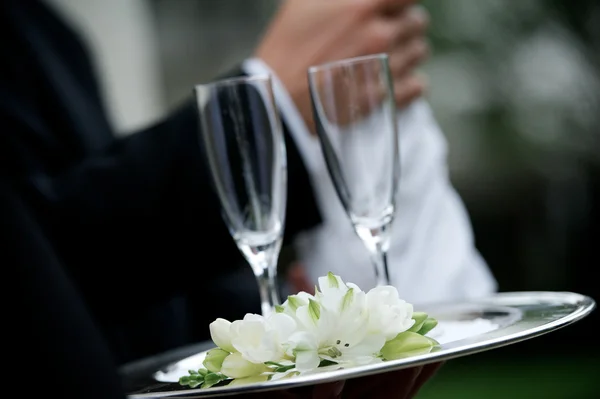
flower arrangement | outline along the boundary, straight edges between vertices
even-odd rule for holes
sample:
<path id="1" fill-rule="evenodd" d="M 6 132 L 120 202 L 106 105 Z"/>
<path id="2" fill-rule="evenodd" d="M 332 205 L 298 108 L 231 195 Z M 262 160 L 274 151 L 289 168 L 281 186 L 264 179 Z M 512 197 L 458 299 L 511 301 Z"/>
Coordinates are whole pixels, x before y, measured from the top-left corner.
<path id="1" fill-rule="evenodd" d="M 180 378 L 179 383 L 185 386 L 206 388 L 222 384 L 234 385 L 273 380 L 322 371 L 375 363 L 429 352 L 439 343 L 425 335 L 437 325 L 437 321 L 425 313 L 413 311 L 413 305 L 400 299 L 397 290 L 391 286 L 380 286 L 365 292 L 354 284 L 345 282 L 338 276 L 331 273 L 318 279 L 319 286 L 313 295 L 303 292 L 291 296 L 268 317 L 248 313 L 243 319 L 231 322 L 220 318 L 210 324 L 210 333 L 216 348 L 207 352 L 202 368 L 198 370 L 189 370 L 189 374 Z"/>

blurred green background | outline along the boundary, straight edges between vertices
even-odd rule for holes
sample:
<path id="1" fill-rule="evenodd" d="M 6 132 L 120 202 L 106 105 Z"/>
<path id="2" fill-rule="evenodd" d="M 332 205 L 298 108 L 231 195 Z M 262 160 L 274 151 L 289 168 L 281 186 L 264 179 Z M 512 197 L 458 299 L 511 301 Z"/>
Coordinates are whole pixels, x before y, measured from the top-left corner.
<path id="1" fill-rule="evenodd" d="M 426 68 L 432 81 L 431 100 L 440 122 L 451 143 L 451 164 L 453 180 L 466 203 L 472 218 L 478 247 L 499 280 L 501 291 L 539 290 L 574 291 L 600 298 L 595 270 L 600 264 L 596 246 L 598 233 L 600 123 L 600 2 L 593 0 L 533 0 L 521 1 L 499 0 L 425 0 L 424 4 L 432 16 L 431 40 L 434 53 Z M 593 326 L 599 320 L 597 311 L 586 320 L 551 334 L 505 348 L 449 362 L 419 395 L 419 399 L 440 398 L 559 398 L 588 399 L 600 397 L 598 384 L 600 352 Z"/>
<path id="2" fill-rule="evenodd" d="M 465 202 L 473 223 L 478 247 L 498 279 L 501 291 L 555 290 L 579 292 L 600 299 L 596 270 L 600 265 L 600 257 L 596 247 L 599 235 L 600 167 L 600 3 L 596 0 L 422 0 L 431 17 L 430 39 L 433 53 L 423 70 L 428 75 L 431 87 L 428 97 L 449 143 L 451 179 Z M 124 132 L 157 119 L 189 95 L 193 83 L 210 80 L 251 54 L 279 0 L 52 0 L 73 17 L 94 46 L 112 118 Z M 448 362 L 419 395 L 419 399 L 448 398 L 501 398 L 590 399 L 600 397 L 597 380 L 600 376 L 600 347 L 593 325 L 599 321 L 600 310 L 576 324 L 534 340 Z"/>

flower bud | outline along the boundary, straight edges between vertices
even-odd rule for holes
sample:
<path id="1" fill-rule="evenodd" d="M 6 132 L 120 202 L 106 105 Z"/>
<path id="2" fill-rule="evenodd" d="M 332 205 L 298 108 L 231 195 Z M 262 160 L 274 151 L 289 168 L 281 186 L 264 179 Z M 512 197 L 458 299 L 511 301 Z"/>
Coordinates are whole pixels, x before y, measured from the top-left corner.
<path id="1" fill-rule="evenodd" d="M 209 325 L 210 333 L 212 341 L 220 348 L 226 351 L 231 352 L 235 352 L 235 349 L 231 343 L 232 339 L 231 332 L 231 323 L 224 319 L 218 318 Z"/>
<path id="2" fill-rule="evenodd" d="M 393 360 L 415 355 L 420 354 L 429 353 L 434 345 L 432 340 L 419 334 L 414 332 L 407 331 L 397 335 L 395 338 L 385 343 L 385 344 L 381 350 L 382 357 L 387 360 Z"/>
<path id="3" fill-rule="evenodd" d="M 211 350 L 207 353 L 203 364 L 206 368 L 208 370 L 214 373 L 217 373 L 221 371 L 222 365 L 226 357 L 230 355 L 230 353 L 221 349 L 217 348 Z"/>
<path id="4" fill-rule="evenodd" d="M 427 318 L 423 323 L 421 328 L 418 330 L 418 334 L 424 335 L 431 331 L 431 330 L 437 326 L 438 322 L 436 319 L 431 318 Z"/>
<path id="5" fill-rule="evenodd" d="M 423 324 L 428 317 L 428 314 L 423 312 L 414 312 L 412 315 L 412 319 L 416 321 L 413 325 L 408 331 L 414 332 L 418 332 L 421 328 Z"/>

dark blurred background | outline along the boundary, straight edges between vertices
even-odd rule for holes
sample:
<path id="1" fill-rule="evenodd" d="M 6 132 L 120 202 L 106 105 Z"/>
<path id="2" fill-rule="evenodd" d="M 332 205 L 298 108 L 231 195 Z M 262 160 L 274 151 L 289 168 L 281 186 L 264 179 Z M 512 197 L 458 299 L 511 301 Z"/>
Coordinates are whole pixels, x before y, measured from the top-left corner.
<path id="1" fill-rule="evenodd" d="M 600 264 L 600 256 L 594 247 L 599 227 L 600 173 L 600 2 L 593 0 L 423 0 L 433 20 L 429 36 L 434 54 L 423 69 L 431 82 L 429 100 L 450 144 L 450 174 L 470 213 L 479 249 L 499 280 L 500 291 L 574 291 L 600 299 L 596 269 Z M 249 55 L 277 6 L 277 0 L 53 0 L 78 25 L 94 48 L 113 121 L 124 133 L 158 119 L 188 95 L 193 84 L 209 80 Z M 592 325 L 599 321 L 599 310 L 582 322 L 530 341 L 449 362 L 421 393 L 418 398 L 599 398 L 600 348 Z"/>

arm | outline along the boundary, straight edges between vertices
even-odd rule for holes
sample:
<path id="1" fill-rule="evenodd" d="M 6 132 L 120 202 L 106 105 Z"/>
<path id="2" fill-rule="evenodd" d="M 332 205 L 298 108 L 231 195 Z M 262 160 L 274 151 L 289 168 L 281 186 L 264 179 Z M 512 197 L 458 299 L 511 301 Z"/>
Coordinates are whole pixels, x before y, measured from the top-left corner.
<path id="1" fill-rule="evenodd" d="M 494 291 L 497 285 L 475 247 L 469 219 L 461 200 L 449 181 L 446 159 L 447 150 L 445 138 L 436 123 L 426 101 L 419 100 L 399 115 L 402 174 L 399 190 L 398 213 L 392 228 L 392 241 L 389 252 L 390 274 L 403 298 L 416 303 L 480 296 Z M 336 194 L 319 147 L 318 139 L 310 133 L 284 86 L 276 79 L 275 95 L 283 115 L 304 158 L 316 191 L 317 201 L 323 217 L 323 224 L 299 235 L 296 244 L 301 262 L 305 264 L 312 280 L 330 271 L 344 276 L 349 281 L 355 281 L 361 285 L 372 286 L 376 282 L 368 252 L 355 233 Z M 247 71 L 258 73 L 269 68 L 259 60 L 253 59 L 244 64 Z"/>
<path id="2" fill-rule="evenodd" d="M 103 309 L 113 308 L 110 304 L 130 303 L 135 307 L 154 299 L 161 299 L 180 289 L 197 290 L 199 284 L 207 284 L 214 275 L 241 264 L 243 260 L 221 218 L 218 202 L 210 187 L 208 173 L 201 158 L 194 105 L 190 101 L 168 119 L 149 129 L 117 141 L 104 152 L 82 160 L 58 174 L 28 173 L 16 181 L 65 263 L 90 300 Z M 287 140 L 289 161 L 289 191 L 287 237 L 316 224 L 319 219 L 306 173 L 294 145 Z M 5 138 L 23 137 L 28 124 L 13 116 L 3 134 Z M 3 146 L 8 155 L 15 147 Z"/>

